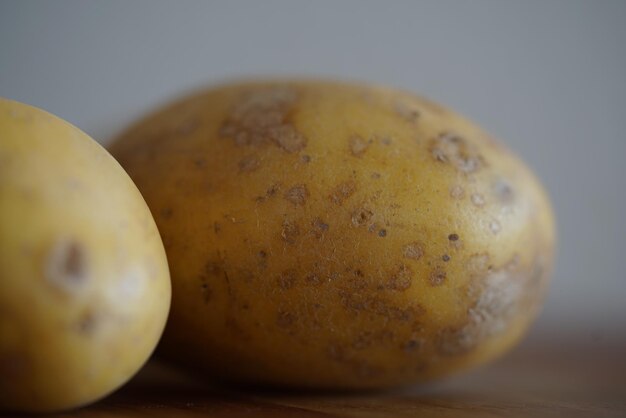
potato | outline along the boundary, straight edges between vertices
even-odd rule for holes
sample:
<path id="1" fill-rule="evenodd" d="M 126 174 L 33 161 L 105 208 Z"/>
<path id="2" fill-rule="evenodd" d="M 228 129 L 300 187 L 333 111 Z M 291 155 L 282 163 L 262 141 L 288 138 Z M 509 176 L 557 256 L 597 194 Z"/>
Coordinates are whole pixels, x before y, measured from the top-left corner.
<path id="1" fill-rule="evenodd" d="M 154 349 L 164 328 L 169 308 L 171 288 L 165 251 L 154 221 L 144 200 L 126 173 L 103 148 L 81 131 L 58 118 L 34 107 L 0 98 L 0 408 L 24 411 L 52 411 L 80 406 L 102 397 L 122 385 L 141 367 Z"/>
<path id="2" fill-rule="evenodd" d="M 427 380 L 483 363 L 506 351 L 521 337 L 538 311 L 553 262 L 554 222 L 548 199 L 532 173 L 502 145 L 468 121 L 431 102 L 409 94 L 378 87 L 327 82 L 279 81 L 229 85 L 188 97 L 161 110 L 131 128 L 110 148 L 143 193 L 162 233 L 173 279 L 173 304 L 162 347 L 163 354 L 180 363 L 235 382 L 309 388 L 382 388 Z"/>

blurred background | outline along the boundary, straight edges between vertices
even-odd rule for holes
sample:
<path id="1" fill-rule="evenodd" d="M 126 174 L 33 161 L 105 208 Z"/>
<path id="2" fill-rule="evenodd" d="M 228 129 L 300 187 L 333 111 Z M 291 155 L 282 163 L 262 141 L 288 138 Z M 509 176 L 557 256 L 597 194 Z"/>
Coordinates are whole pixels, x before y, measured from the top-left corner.
<path id="1" fill-rule="evenodd" d="M 537 172 L 551 194 L 558 218 L 560 245 L 557 269 L 544 311 L 533 331 L 533 336 L 573 333 L 591 342 L 626 333 L 626 219 L 626 0 L 422 1 L 305 1 L 77 0 L 38 1 L 0 0 L 0 95 L 40 107 L 70 121 L 104 144 L 142 115 L 170 99 L 196 88 L 244 77 L 271 76 L 312 76 L 374 82 L 420 93 L 461 112 L 507 143 Z"/>

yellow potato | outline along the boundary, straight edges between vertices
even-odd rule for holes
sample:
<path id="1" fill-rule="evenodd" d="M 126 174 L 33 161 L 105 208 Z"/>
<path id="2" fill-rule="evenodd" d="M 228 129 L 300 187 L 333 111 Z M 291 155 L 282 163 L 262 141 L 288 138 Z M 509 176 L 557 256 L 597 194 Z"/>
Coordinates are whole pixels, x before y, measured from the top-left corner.
<path id="1" fill-rule="evenodd" d="M 103 148 L 81 131 L 56 117 L 36 108 L 0 98 L 0 409 L 27 411 L 49 411 L 70 408 L 86 404 L 104 396 L 126 382 L 145 362 L 155 347 L 164 327 L 169 308 L 171 291 L 166 257 L 158 231 L 148 208 L 139 192 L 121 167 Z"/>
<path id="2" fill-rule="evenodd" d="M 553 260 L 554 235 L 553 216 L 546 196 L 532 173 L 503 146 L 462 117 L 419 97 L 382 88 L 337 83 L 297 81 L 235 84 L 204 92 L 166 107 L 131 128 L 111 149 L 143 193 L 162 233 L 173 280 L 173 305 L 162 347 L 164 354 L 179 362 L 231 381 L 299 387 L 349 389 L 386 387 L 426 380 L 482 363 L 509 349 L 523 335 L 541 303 Z"/>

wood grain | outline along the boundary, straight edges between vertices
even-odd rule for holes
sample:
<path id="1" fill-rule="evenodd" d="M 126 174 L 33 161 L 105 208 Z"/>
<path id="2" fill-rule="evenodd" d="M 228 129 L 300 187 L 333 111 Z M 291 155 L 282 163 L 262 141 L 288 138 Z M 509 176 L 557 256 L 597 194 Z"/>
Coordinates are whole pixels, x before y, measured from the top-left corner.
<path id="1" fill-rule="evenodd" d="M 391 392 L 350 394 L 264 392 L 220 387 L 195 380 L 162 364 L 152 362 L 130 383 L 113 395 L 96 404 L 76 411 L 48 416 L 53 417 L 105 418 L 118 417 L 129 418 L 152 417 L 182 418 L 201 417 L 360 417 L 364 418 L 399 417 L 626 417 L 626 363 L 623 358 L 626 348 L 626 338 L 614 338 L 610 341 L 579 337 L 531 339 L 507 356 L 494 364 L 466 375 L 430 385 Z"/>

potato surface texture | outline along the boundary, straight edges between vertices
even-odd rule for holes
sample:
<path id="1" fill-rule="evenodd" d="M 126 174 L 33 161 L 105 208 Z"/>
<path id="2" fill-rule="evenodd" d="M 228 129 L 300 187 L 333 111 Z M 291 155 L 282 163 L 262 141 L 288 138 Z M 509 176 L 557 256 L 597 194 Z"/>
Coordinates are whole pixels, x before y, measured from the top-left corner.
<path id="1" fill-rule="evenodd" d="M 169 308 L 171 289 L 167 262 L 161 239 L 148 207 L 129 177 L 107 151 L 78 129 L 56 117 L 36 108 L 0 98 L 0 409 L 24 411 L 52 411 L 80 406 L 100 398 L 121 386 L 142 366 L 156 346 L 164 328 Z"/>
<path id="2" fill-rule="evenodd" d="M 510 348 L 522 336 L 539 308 L 552 265 L 554 241 L 553 215 L 546 196 L 531 172 L 503 146 L 467 120 L 435 104 L 412 95 L 383 88 L 330 82 L 291 81 L 232 84 L 182 99 L 146 118 L 128 131 L 110 148 L 143 193 L 162 233 L 173 279 L 173 304 L 162 347 L 163 354 L 183 364 L 235 382 L 296 387 L 349 389 L 390 387 L 427 380 L 483 363 Z"/>

